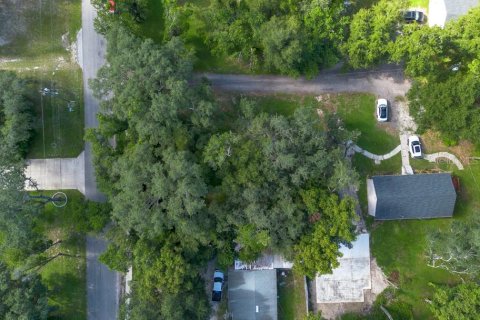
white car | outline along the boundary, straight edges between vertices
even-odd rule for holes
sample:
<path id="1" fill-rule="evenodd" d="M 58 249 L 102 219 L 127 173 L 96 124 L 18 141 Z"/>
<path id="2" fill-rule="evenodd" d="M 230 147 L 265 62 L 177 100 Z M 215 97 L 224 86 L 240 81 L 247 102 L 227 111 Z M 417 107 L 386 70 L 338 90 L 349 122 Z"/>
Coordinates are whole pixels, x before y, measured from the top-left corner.
<path id="1" fill-rule="evenodd" d="M 384 122 L 388 121 L 388 101 L 385 99 L 378 99 L 377 102 L 376 112 L 377 120 L 380 122 Z"/>
<path id="2" fill-rule="evenodd" d="M 422 149 L 419 137 L 414 135 L 408 138 L 408 146 L 410 154 L 412 158 L 422 158 Z"/>

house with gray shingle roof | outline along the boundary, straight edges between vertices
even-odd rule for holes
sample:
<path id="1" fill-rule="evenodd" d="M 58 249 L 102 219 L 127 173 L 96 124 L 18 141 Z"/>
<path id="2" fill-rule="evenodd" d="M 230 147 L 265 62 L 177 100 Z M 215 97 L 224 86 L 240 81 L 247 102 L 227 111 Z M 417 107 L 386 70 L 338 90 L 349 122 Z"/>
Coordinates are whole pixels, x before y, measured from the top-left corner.
<path id="1" fill-rule="evenodd" d="M 456 199 L 456 193 L 450 173 L 441 173 L 439 174 L 424 174 L 393 176 L 375 176 L 367 180 L 368 208 L 368 214 L 374 216 L 376 220 L 419 219 L 452 217 L 454 210 Z"/>
<path id="2" fill-rule="evenodd" d="M 480 5 L 480 0 L 429 0 L 429 7 L 428 22 L 429 26 L 433 26 L 437 25 L 443 28 L 448 21 L 457 19 L 459 17 L 468 13 L 469 10 L 474 7 Z"/>

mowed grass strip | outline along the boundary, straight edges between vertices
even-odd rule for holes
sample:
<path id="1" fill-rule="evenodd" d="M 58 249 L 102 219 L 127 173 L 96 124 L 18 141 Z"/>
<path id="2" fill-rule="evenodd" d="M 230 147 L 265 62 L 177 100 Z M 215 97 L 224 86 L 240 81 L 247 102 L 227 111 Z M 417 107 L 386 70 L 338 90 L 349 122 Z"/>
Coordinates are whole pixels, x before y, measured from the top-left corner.
<path id="1" fill-rule="evenodd" d="M 303 320 L 306 316 L 306 302 L 304 281 L 304 277 L 296 274 L 289 270 L 277 270 L 278 307 L 278 312 L 279 320 Z"/>
<path id="2" fill-rule="evenodd" d="M 376 99 L 374 94 L 356 93 L 344 94 L 333 95 L 333 104 L 345 123 L 347 129 L 360 131 L 360 135 L 357 144 L 362 148 L 372 153 L 381 155 L 389 152 L 400 144 L 398 135 L 390 133 L 384 129 L 390 124 L 379 124 L 375 117 Z"/>
<path id="3" fill-rule="evenodd" d="M 61 244 L 49 249 L 49 257 L 59 253 L 64 253 L 70 256 L 61 256 L 48 263 L 39 271 L 42 277 L 42 281 L 48 289 L 48 301 L 52 308 L 50 315 L 50 319 L 75 320 L 84 320 L 87 318 L 86 305 L 86 271 L 85 236 L 76 231 L 69 214 L 74 210 L 80 210 L 80 203 L 84 201 L 83 197 L 78 191 L 64 191 L 68 197 L 68 204 L 63 208 L 56 208 L 52 204 L 48 204 L 39 218 L 39 228 L 50 240 L 55 241 L 62 240 Z M 43 194 L 52 196 L 55 191 L 46 191 Z"/>
<path id="4" fill-rule="evenodd" d="M 42 76 L 35 72 L 26 78 L 30 80 L 31 94 L 31 98 L 34 103 L 35 118 L 33 138 L 28 158 L 54 158 L 77 157 L 82 151 L 84 147 L 84 113 L 82 72 L 80 68 L 68 70 L 59 70 L 52 74 L 45 74 Z M 54 89 L 58 90 L 58 95 L 49 96 L 49 95 L 44 96 L 39 92 L 44 88 Z M 42 77 L 42 81 L 38 80 Z"/>

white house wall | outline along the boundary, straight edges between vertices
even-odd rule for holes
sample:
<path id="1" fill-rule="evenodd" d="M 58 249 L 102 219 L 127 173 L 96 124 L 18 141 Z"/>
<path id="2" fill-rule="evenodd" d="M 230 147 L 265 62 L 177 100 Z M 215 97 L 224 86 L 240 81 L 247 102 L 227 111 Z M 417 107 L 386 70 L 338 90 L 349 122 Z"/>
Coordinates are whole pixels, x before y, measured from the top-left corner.
<path id="1" fill-rule="evenodd" d="M 368 207 L 368 214 L 372 216 L 375 216 L 376 209 L 377 199 L 376 193 L 373 181 L 372 179 L 367 179 L 367 187 Z"/>
<path id="2" fill-rule="evenodd" d="M 444 1 L 449 1 L 447 0 L 430 0 L 429 3 L 429 9 L 427 19 L 428 19 L 428 23 L 430 27 L 435 26 L 439 26 L 443 28 L 445 24 L 447 16 L 446 6 Z"/>

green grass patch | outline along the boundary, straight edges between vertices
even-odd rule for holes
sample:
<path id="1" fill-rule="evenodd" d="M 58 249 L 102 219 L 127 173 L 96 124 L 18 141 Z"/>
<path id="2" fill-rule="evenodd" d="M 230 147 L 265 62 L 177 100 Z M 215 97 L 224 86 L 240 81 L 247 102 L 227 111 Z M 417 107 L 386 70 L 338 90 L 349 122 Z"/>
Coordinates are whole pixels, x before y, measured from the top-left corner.
<path id="1" fill-rule="evenodd" d="M 19 30 L 9 44 L 0 47 L 0 68 L 15 71 L 21 76 L 29 80 L 30 98 L 33 103 L 33 111 L 36 117 L 34 124 L 32 142 L 28 158 L 78 157 L 84 146 L 83 138 L 84 132 L 83 86 L 81 70 L 75 62 L 71 61 L 72 57 L 66 49 L 76 38 L 77 33 L 81 26 L 81 0 L 43 0 L 26 2 L 19 10 L 10 8 L 14 23 Z M 39 91 L 44 88 L 57 89 L 59 94 L 54 96 L 42 96 Z"/>
<path id="2" fill-rule="evenodd" d="M 409 0 L 409 6 L 412 7 L 418 7 L 423 8 L 427 10 L 428 10 L 429 4 L 429 0 Z"/>
<path id="3" fill-rule="evenodd" d="M 389 124 L 378 124 L 375 117 L 375 96 L 371 94 L 340 94 L 335 97 L 333 102 L 336 107 L 338 112 L 345 122 L 347 129 L 360 131 L 360 135 L 357 143 L 360 147 L 370 152 L 381 155 L 387 153 L 400 144 L 398 136 L 389 133 L 381 126 L 386 126 Z"/>
<path id="4" fill-rule="evenodd" d="M 34 126 L 34 135 L 28 156 L 30 158 L 76 157 L 80 154 L 84 147 L 83 134 L 84 136 L 84 120 L 83 89 L 82 72 L 80 68 L 56 71 L 54 75 L 41 72 L 33 72 L 27 78 L 31 79 L 30 83 L 31 91 L 31 98 L 34 102 L 35 121 Z M 52 96 L 43 96 L 39 93 L 42 87 L 55 88 L 58 90 L 58 95 Z"/>
<path id="5" fill-rule="evenodd" d="M 441 284 L 453 284 L 461 281 L 458 277 L 444 270 L 431 268 L 427 266 L 425 257 L 426 239 L 427 233 L 437 229 L 446 230 L 453 220 L 450 219 L 436 219 L 432 220 L 420 220 L 394 221 L 382 222 L 374 228 L 371 234 L 371 243 L 372 253 L 387 276 L 397 284 L 399 288 L 396 293 L 397 299 L 402 302 L 408 303 L 412 308 L 415 319 L 428 319 L 432 317 L 425 299 L 431 298 L 434 289 L 428 283 Z"/>
<path id="6" fill-rule="evenodd" d="M 274 95 L 262 96 L 256 96 L 252 98 L 257 102 L 260 109 L 265 112 L 272 114 L 278 114 L 286 116 L 292 115 L 298 107 L 308 104 L 316 103 L 313 97 L 307 96 L 295 95 L 279 94 Z"/>
<path id="7" fill-rule="evenodd" d="M 445 171 L 449 172 L 453 171 L 457 168 L 454 164 L 442 161 L 442 159 L 441 158 L 439 162 L 430 162 L 424 159 L 416 159 L 410 158 L 410 164 L 416 173 L 428 173 L 445 172 Z"/>
<path id="8" fill-rule="evenodd" d="M 68 34 L 66 39 L 73 41 L 76 37 L 77 33 L 81 27 L 81 0 L 44 0 L 40 1 L 31 1 L 22 5 L 22 10 L 17 10 L 11 14 L 17 16 L 15 27 L 24 31 L 19 33 L 16 38 L 8 44 L 0 47 L 0 56 L 17 57 L 37 57 L 41 55 L 54 53 L 62 55 L 65 51 L 62 41 L 62 35 Z"/>
<path id="9" fill-rule="evenodd" d="M 75 256 L 71 257 L 61 256 L 50 262 L 41 269 L 42 281 L 48 289 L 48 300 L 53 309 L 50 315 L 50 319 L 83 320 L 87 318 L 86 305 L 86 273 L 85 236 L 77 232 L 70 218 L 69 213 L 73 210 L 77 210 L 81 202 L 83 202 L 83 197 L 78 191 L 65 191 L 68 197 L 68 204 L 63 208 L 57 208 L 50 204 L 46 206 L 44 211 L 40 217 L 39 229 L 53 241 L 62 240 L 62 243 L 50 249 L 49 254 L 52 256 L 60 252 Z"/>
<path id="10" fill-rule="evenodd" d="M 278 307 L 279 320 L 302 320 L 307 316 L 306 307 L 306 302 L 304 282 L 304 277 L 295 274 L 291 271 L 277 270 Z"/>
<path id="11" fill-rule="evenodd" d="M 165 24 L 164 9 L 162 0 L 148 0 L 147 9 L 148 7 L 147 14 L 145 20 L 141 23 L 135 23 L 132 18 L 132 21 L 129 20 L 129 24 L 131 25 L 133 30 L 138 34 L 151 39 L 158 43 L 162 43 L 164 39 Z"/>

